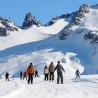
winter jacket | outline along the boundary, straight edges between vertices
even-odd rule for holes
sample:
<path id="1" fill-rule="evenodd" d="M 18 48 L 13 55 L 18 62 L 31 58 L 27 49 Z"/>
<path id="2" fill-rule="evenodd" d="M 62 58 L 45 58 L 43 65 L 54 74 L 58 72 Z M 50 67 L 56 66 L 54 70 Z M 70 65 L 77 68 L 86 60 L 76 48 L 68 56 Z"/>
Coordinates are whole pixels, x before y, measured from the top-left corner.
<path id="1" fill-rule="evenodd" d="M 35 71 L 34 70 L 34 66 L 32 65 L 30 65 L 27 70 L 27 73 L 30 74 L 34 75 Z"/>
<path id="2" fill-rule="evenodd" d="M 27 77 L 27 72 L 25 70 L 24 75 L 24 77 Z"/>
<path id="3" fill-rule="evenodd" d="M 77 75 L 80 75 L 79 69 L 78 71 L 77 69 L 75 74 Z"/>
<path id="4" fill-rule="evenodd" d="M 65 72 L 65 71 L 62 65 L 61 64 L 57 64 L 57 65 L 54 70 L 57 70 L 57 73 L 59 73 L 63 71 Z"/>
<path id="5" fill-rule="evenodd" d="M 44 68 L 44 72 L 45 74 L 49 74 L 49 69 L 48 68 Z"/>
<path id="6" fill-rule="evenodd" d="M 9 77 L 9 73 L 7 72 L 5 75 L 6 79 L 7 78 Z"/>
<path id="7" fill-rule="evenodd" d="M 54 64 L 50 64 L 49 69 L 50 74 L 52 72 L 54 72 Z"/>

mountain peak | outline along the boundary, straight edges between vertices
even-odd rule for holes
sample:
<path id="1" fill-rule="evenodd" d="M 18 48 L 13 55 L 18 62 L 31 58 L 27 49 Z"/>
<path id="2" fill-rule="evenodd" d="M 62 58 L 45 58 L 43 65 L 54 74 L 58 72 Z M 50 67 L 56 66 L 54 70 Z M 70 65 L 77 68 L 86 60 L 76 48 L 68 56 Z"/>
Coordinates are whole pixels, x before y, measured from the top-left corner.
<path id="1" fill-rule="evenodd" d="M 74 30 L 70 29 L 75 26 L 79 26 L 80 25 L 82 20 L 85 18 L 86 14 L 88 14 L 90 11 L 90 6 L 86 4 L 82 4 L 84 5 L 81 5 L 78 11 L 74 12 L 71 13 L 70 18 L 69 24 L 66 26 L 65 27 L 62 31 L 61 29 L 61 32 L 59 34 L 59 38 L 62 39 L 62 40 L 67 38 L 69 34 Z"/>
<path id="2" fill-rule="evenodd" d="M 19 29 L 11 19 L 11 18 L 6 19 L 1 17 L 0 18 L 0 36 L 6 36 L 7 35 L 7 31 L 19 31 Z"/>
<path id="3" fill-rule="evenodd" d="M 33 16 L 31 12 L 28 12 L 26 15 L 23 23 L 22 26 L 23 29 L 27 29 L 31 27 L 32 25 L 41 26 L 42 25 L 40 21 L 34 16 Z"/>

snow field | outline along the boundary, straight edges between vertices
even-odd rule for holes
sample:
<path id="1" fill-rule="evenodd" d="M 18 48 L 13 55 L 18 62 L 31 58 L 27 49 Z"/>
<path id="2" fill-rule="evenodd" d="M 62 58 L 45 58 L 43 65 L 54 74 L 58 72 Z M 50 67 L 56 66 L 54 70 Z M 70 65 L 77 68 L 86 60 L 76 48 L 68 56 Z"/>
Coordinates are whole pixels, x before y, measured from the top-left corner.
<path id="1" fill-rule="evenodd" d="M 34 84 L 29 84 L 29 86 L 25 80 L 21 81 L 20 79 L 14 79 L 13 81 L 7 82 L 4 81 L 5 80 L 0 80 L 1 84 L 3 82 L 4 84 L 3 86 L 1 85 L 0 84 L 1 88 L 5 86 L 5 87 L 8 91 L 7 90 L 8 94 L 7 96 L 6 94 L 6 90 L 3 92 L 0 92 L 0 98 L 23 98 L 21 97 L 26 98 L 33 98 L 31 97 L 38 98 L 66 98 L 64 97 L 73 98 L 77 97 L 80 98 L 85 98 L 83 97 L 90 98 L 98 98 L 98 81 L 97 77 L 98 75 L 92 75 L 94 76 L 87 75 L 89 76 L 81 76 L 81 80 L 71 79 L 72 80 L 68 79 L 64 79 L 64 84 L 56 84 L 56 80 L 53 82 L 45 82 L 42 77 L 38 78 L 35 78 L 34 80 Z M 9 82 L 10 89 L 9 90 L 8 85 L 6 88 L 6 86 Z M 14 85 L 18 85 L 14 87 L 13 87 Z M 18 90 L 17 88 L 18 86 Z M 3 95 L 1 94 L 3 93 Z"/>

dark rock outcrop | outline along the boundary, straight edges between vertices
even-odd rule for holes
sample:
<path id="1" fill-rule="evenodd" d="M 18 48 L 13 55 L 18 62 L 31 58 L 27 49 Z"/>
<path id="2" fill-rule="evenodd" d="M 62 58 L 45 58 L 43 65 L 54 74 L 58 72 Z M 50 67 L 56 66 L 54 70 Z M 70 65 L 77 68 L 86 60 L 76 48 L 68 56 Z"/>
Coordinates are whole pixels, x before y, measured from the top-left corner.
<path id="1" fill-rule="evenodd" d="M 19 27 L 15 25 L 16 24 L 12 21 L 11 21 L 10 17 L 9 19 L 5 19 L 1 17 L 0 18 L 0 25 L 1 23 L 0 28 L 0 36 L 6 36 L 7 35 L 7 31 L 18 31 L 19 29 Z"/>
<path id="2" fill-rule="evenodd" d="M 1 28 L 0 26 L 0 36 L 3 37 L 7 35 L 7 32 L 5 28 Z"/>
<path id="3" fill-rule="evenodd" d="M 37 19 L 34 15 L 33 17 L 32 14 L 30 12 L 26 14 L 24 21 L 22 25 L 23 30 L 24 29 L 27 29 L 34 25 L 38 26 L 38 27 L 42 25 L 40 21 L 38 20 Z"/>
<path id="4" fill-rule="evenodd" d="M 90 40 L 90 42 L 91 44 L 98 43 L 98 34 L 97 36 L 98 32 L 98 31 L 92 31 L 90 32 L 84 36 L 85 41 L 86 40 Z M 97 33 L 92 33 L 95 32 Z"/>
<path id="5" fill-rule="evenodd" d="M 84 4 L 81 6 L 80 6 L 79 10 L 75 12 L 72 12 L 70 15 L 70 21 L 68 25 L 67 26 L 66 25 L 64 29 L 60 31 L 59 36 L 60 39 L 65 39 L 67 36 L 68 35 L 72 32 L 74 31 L 70 29 L 71 27 L 76 25 L 80 25 L 81 21 L 85 16 L 85 14 L 89 13 L 90 10 L 89 9 L 90 7 L 88 5 Z"/>

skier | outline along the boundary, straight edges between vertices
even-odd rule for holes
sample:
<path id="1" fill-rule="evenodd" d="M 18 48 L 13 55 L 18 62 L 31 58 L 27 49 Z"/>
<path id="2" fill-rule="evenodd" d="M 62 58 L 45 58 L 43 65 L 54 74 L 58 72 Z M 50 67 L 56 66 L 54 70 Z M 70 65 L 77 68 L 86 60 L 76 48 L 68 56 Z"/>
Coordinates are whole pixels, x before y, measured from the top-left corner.
<path id="1" fill-rule="evenodd" d="M 31 84 L 33 84 L 33 80 L 34 72 L 34 67 L 32 63 L 31 62 L 28 68 L 27 67 L 28 79 L 28 85 L 31 81 Z"/>
<path id="2" fill-rule="evenodd" d="M 21 70 L 20 75 L 20 79 L 23 79 L 23 72 Z"/>
<path id="3" fill-rule="evenodd" d="M 59 80 L 61 79 L 61 84 L 63 84 L 63 76 L 62 71 L 66 72 L 65 71 L 63 67 L 60 63 L 60 61 L 58 61 L 58 63 L 54 70 L 57 70 L 57 84 L 59 84 Z"/>
<path id="4" fill-rule="evenodd" d="M 50 80 L 51 82 L 51 80 L 54 81 L 54 65 L 52 61 L 51 64 L 49 66 L 49 72 L 50 78 L 49 76 Z"/>
<path id="5" fill-rule="evenodd" d="M 9 74 L 10 73 L 6 72 L 5 77 L 6 81 L 9 81 Z"/>
<path id="6" fill-rule="evenodd" d="M 77 69 L 75 73 L 76 77 L 76 79 L 79 78 L 80 80 L 80 73 L 78 69 Z"/>
<path id="7" fill-rule="evenodd" d="M 35 77 L 39 77 L 38 72 L 36 69 L 35 73 Z"/>
<path id="8" fill-rule="evenodd" d="M 44 69 L 45 79 L 45 81 L 48 81 L 49 70 L 47 66 L 47 64 Z"/>
<path id="9" fill-rule="evenodd" d="M 26 70 L 23 75 L 23 79 L 25 79 L 25 77 L 27 81 L 27 72 Z"/>

